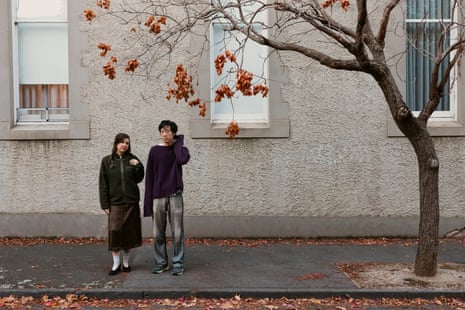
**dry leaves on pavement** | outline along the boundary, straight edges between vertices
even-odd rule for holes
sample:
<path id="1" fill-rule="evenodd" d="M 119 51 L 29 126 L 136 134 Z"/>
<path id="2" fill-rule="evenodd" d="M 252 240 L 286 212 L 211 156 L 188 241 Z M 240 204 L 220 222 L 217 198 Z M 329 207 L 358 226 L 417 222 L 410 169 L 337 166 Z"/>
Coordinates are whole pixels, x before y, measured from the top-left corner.
<path id="1" fill-rule="evenodd" d="M 417 239 L 411 238 L 322 238 L 244 238 L 224 239 L 202 238 L 189 238 L 184 241 L 187 246 L 192 245 L 205 245 L 226 246 L 230 247 L 235 246 L 253 247 L 262 246 L 270 244 L 279 244 L 299 246 L 304 245 L 332 245 L 345 244 L 368 245 L 381 245 L 396 244 L 408 246 L 417 244 Z M 45 237 L 41 238 L 33 237 L 0 237 L 0 245 L 7 246 L 17 246 L 43 244 L 71 244 L 75 245 L 94 244 L 106 244 L 106 238 L 75 238 L 53 237 Z M 152 238 L 143 239 L 145 244 L 154 242 Z"/>
<path id="2" fill-rule="evenodd" d="M 461 300 L 448 298 L 436 298 L 429 300 L 416 298 L 412 299 L 395 299 L 391 298 L 369 299 L 362 298 L 358 299 L 348 297 L 344 298 L 327 298 L 321 299 L 311 298 L 295 299 L 281 298 L 277 299 L 267 298 L 258 299 L 248 298 L 242 298 L 237 295 L 231 298 L 222 298 L 210 299 L 193 297 L 173 299 L 96 299 L 70 294 L 64 297 L 54 297 L 44 296 L 38 300 L 31 297 L 24 297 L 16 298 L 12 296 L 0 298 L 0 308 L 5 309 L 116 309 L 289 309 L 337 309 L 341 310 L 350 309 L 373 309 L 373 307 L 383 307 L 383 309 L 419 309 L 424 307 L 430 309 L 452 309 L 461 310 L 465 309 L 465 302 Z"/>

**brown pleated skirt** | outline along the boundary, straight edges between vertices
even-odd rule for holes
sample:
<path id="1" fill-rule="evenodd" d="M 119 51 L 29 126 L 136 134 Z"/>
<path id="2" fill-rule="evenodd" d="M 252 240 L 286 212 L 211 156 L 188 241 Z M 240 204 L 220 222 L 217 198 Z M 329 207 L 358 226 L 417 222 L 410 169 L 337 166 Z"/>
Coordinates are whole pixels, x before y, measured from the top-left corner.
<path id="1" fill-rule="evenodd" d="M 110 251 L 127 250 L 141 246 L 142 242 L 141 223 L 139 204 L 133 204 L 131 205 L 125 205 L 111 206 L 110 213 L 108 217 L 108 248 Z"/>

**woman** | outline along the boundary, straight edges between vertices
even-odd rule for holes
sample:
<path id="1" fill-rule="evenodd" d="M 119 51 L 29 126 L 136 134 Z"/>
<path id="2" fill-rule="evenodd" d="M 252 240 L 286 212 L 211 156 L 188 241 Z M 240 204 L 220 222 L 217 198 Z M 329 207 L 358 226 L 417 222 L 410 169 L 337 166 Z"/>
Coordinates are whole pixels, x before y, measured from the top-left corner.
<path id="1" fill-rule="evenodd" d="M 106 156 L 102 159 L 99 177 L 99 187 L 101 208 L 108 214 L 108 250 L 112 251 L 113 265 L 108 275 L 116 275 L 121 271 L 128 272 L 131 270 L 129 264 L 129 255 L 130 249 L 141 246 L 142 241 L 141 232 L 141 222 L 139 206 L 140 195 L 138 183 L 142 181 L 144 177 L 144 167 L 138 158 L 131 153 L 130 139 L 128 135 L 124 133 L 118 133 L 115 138 L 111 155 Z M 120 255 L 120 250 L 123 250 L 123 262 L 121 268 Z"/>

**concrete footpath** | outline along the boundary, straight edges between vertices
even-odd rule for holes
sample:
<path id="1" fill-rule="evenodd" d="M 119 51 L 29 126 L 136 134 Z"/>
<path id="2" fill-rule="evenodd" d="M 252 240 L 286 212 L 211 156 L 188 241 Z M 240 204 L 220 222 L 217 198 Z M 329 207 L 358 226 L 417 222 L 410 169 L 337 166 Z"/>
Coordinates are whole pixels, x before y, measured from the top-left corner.
<path id="1" fill-rule="evenodd" d="M 185 273 L 181 276 L 172 276 L 169 271 L 158 275 L 151 274 L 153 263 L 152 245 L 147 243 L 132 252 L 131 262 L 132 272 L 109 276 L 108 272 L 111 265 L 111 256 L 104 243 L 79 245 L 69 244 L 47 244 L 12 246 L 0 245 L 0 298 L 11 295 L 40 297 L 44 295 L 55 296 L 64 296 L 69 293 L 101 298 L 172 298 L 191 296 L 216 298 L 223 297 L 231 297 L 237 294 L 242 297 L 305 298 L 322 298 L 336 296 L 344 296 L 374 298 L 388 297 L 429 298 L 440 296 L 459 298 L 465 297 L 465 289 L 438 289 L 406 288 L 394 289 L 360 288 L 343 272 L 336 267 L 338 263 L 358 263 L 375 262 L 398 263 L 414 263 L 417 245 L 406 245 L 399 243 L 384 245 L 355 245 L 350 242 L 343 242 L 336 244 L 311 245 L 287 243 L 270 243 L 254 246 L 201 245 L 193 244 L 186 246 Z M 438 261 L 460 264 L 465 263 L 465 245 L 456 240 L 440 242 Z M 310 277 L 315 273 L 322 277 Z"/>

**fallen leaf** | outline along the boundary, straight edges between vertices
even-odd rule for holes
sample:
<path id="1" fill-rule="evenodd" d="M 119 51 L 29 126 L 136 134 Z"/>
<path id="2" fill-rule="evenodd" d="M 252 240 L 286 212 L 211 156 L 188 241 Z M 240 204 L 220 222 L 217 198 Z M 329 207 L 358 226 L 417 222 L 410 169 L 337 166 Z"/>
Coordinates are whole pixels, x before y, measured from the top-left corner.
<path id="1" fill-rule="evenodd" d="M 302 275 L 297 278 L 299 281 L 315 279 L 320 279 L 325 277 L 325 275 L 317 273 L 310 273 Z"/>

